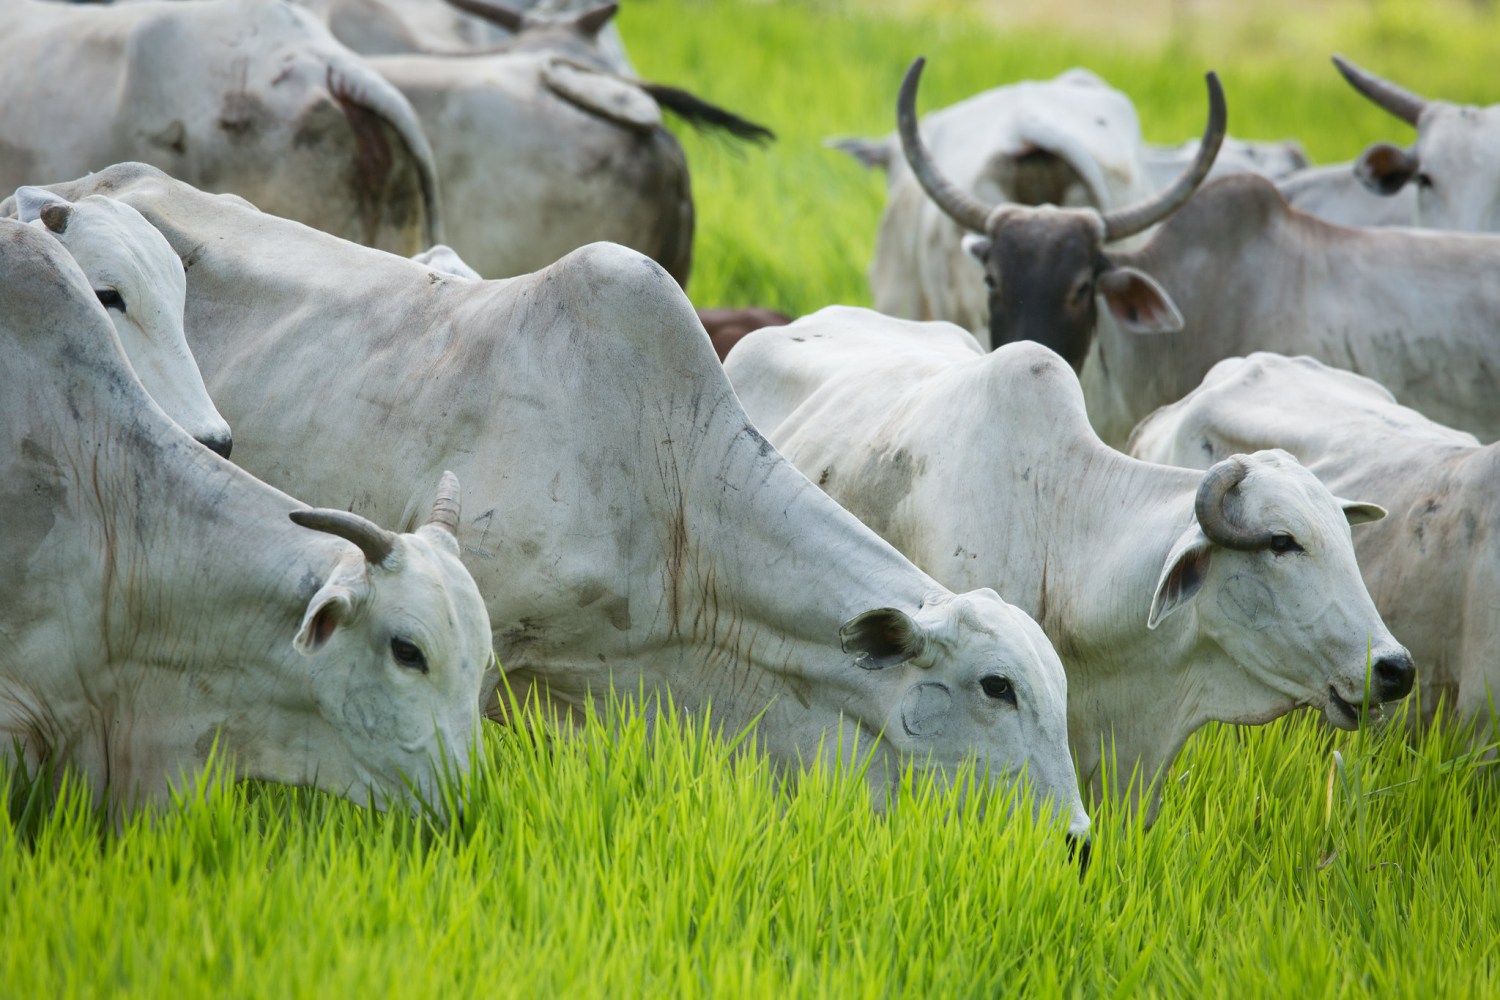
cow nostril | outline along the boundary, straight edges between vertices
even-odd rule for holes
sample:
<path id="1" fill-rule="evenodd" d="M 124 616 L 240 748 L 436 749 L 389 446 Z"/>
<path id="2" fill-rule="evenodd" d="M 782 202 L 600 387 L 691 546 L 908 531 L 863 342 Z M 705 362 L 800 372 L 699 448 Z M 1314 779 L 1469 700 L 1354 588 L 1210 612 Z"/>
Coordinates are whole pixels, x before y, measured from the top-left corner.
<path id="1" fill-rule="evenodd" d="M 1089 866 L 1091 855 L 1091 837 L 1078 837 L 1068 833 L 1066 838 L 1069 860 L 1076 860 L 1079 866 L 1080 879 L 1085 875 Z"/>
<path id="2" fill-rule="evenodd" d="M 1372 665 L 1376 699 L 1382 702 L 1396 700 L 1404 697 L 1411 691 L 1416 673 L 1409 655 L 1403 654 L 1383 656 Z"/>
<path id="3" fill-rule="evenodd" d="M 232 436 L 227 435 L 223 437 L 204 438 L 199 439 L 200 443 L 223 458 L 229 459 L 232 448 Z"/>

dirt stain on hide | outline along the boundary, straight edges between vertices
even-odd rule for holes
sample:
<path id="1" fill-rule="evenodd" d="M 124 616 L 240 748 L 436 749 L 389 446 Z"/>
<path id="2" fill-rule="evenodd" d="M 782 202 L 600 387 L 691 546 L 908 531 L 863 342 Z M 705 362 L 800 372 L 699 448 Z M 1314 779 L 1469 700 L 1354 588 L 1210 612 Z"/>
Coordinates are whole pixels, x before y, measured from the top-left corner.
<path id="1" fill-rule="evenodd" d="M 62 470 L 50 451 L 27 438 L 20 443 L 20 465 L 6 468 L 0 482 L 0 509 L 3 513 L 4 528 L 0 532 L 0 564 L 6 568 L 0 575 L 0 596 L 24 585 L 26 565 L 53 529 L 58 511 L 63 509 L 67 493 Z"/>
<path id="2" fill-rule="evenodd" d="M 897 507 L 911 492 L 917 479 L 925 473 L 928 460 L 924 457 L 914 459 L 905 449 L 899 448 L 892 452 L 874 455 L 867 459 L 863 473 L 858 480 L 865 484 L 859 500 L 859 517 L 871 528 L 888 539 L 894 527 L 894 515 Z"/>

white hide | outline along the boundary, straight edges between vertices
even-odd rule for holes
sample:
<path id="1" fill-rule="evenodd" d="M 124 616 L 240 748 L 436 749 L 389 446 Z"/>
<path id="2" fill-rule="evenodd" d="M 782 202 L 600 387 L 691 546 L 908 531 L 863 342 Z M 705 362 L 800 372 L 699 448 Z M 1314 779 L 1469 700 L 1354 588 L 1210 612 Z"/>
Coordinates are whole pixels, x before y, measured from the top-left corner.
<path id="1" fill-rule="evenodd" d="M 36 227 L 0 219 L 0 499 L 5 528 L 0 543 L 0 754 L 19 749 L 33 768 L 44 758 L 76 767 L 116 816 L 141 804 L 166 802 L 169 787 L 191 781 L 215 752 L 235 776 L 304 784 L 379 805 L 407 802 L 413 792 L 440 810 L 439 776 L 465 774 L 490 657 L 488 618 L 451 533 L 435 524 L 389 539 L 391 554 L 375 565 L 350 542 L 290 523 L 302 505 L 193 443 L 144 392 L 84 274 L 56 240 Z M 426 671 L 399 664 L 397 639 L 421 653 Z"/>
<path id="2" fill-rule="evenodd" d="M 445 275 L 470 280 L 483 280 L 481 275 L 466 263 L 456 251 L 446 244 L 437 244 L 427 250 L 412 256 L 412 260 Z"/>
<path id="3" fill-rule="evenodd" d="M 1261 724 L 1304 704 L 1324 709 L 1333 724 L 1351 728 L 1356 721 L 1341 705 L 1364 701 L 1367 642 L 1379 657 L 1404 655 L 1379 618 L 1357 570 L 1344 505 L 1284 451 L 1247 455 L 1248 475 L 1235 491 L 1232 509 L 1239 523 L 1293 534 L 1307 550 L 1301 554 L 1230 550 L 1207 541 L 1193 513 L 1202 474 L 1140 463 L 1106 447 L 1088 426 L 1077 378 L 1056 353 L 1026 341 L 981 354 L 960 329 L 894 319 L 868 310 L 831 307 L 787 325 L 747 335 L 725 361 L 726 370 L 750 414 L 784 411 L 790 402 L 783 381 L 804 387 L 805 398 L 778 424 L 760 427 L 798 468 L 938 580 L 952 587 L 990 586 L 1035 617 L 1058 649 L 1069 676 L 1069 733 L 1081 773 L 1100 792 L 1102 754 L 1112 745 L 1125 777 L 1135 765 L 1151 790 L 1190 734 L 1209 720 Z M 1362 505 L 1348 504 L 1350 518 L 1371 515 Z"/>
<path id="4" fill-rule="evenodd" d="M 365 55 L 477 52 L 504 45 L 511 35 L 501 27 L 453 7 L 442 0 L 298 0 L 326 22 L 335 36 L 352 50 Z M 597 0 L 507 0 L 504 6 L 545 16 L 578 13 L 599 5 Z M 617 72 L 631 76 L 633 71 L 617 28 L 612 21 L 600 31 L 596 52 Z"/>
<path id="5" fill-rule="evenodd" d="M 0 191 L 73 177 L 126 160 L 144 161 L 206 189 L 236 193 L 268 212 L 400 253 L 412 253 L 441 239 L 432 153 L 411 106 L 360 58 L 340 44 L 307 11 L 278 0 L 208 0 L 107 5 L 0 0 L 0 85 L 27 98 L 0 102 Z"/>
<path id="6" fill-rule="evenodd" d="M 1024 81 L 986 91 L 921 118 L 921 133 L 944 177 L 990 206 L 1008 201 L 1111 208 L 1133 203 L 1153 193 L 1152 181 L 1142 162 L 1143 147 L 1137 114 L 1129 98 L 1086 70 L 1072 69 L 1048 81 Z M 930 200 L 909 170 L 895 135 L 885 138 L 881 158 L 888 166 L 887 198 L 869 276 L 876 309 L 892 315 L 921 320 L 948 320 L 964 327 L 988 345 L 988 305 L 982 270 L 960 245 L 965 231 Z"/>
<path id="7" fill-rule="evenodd" d="M 1309 161 L 1300 143 L 1295 140 L 1267 141 L 1248 141 L 1225 135 L 1208 175 L 1208 179 L 1233 173 L 1250 172 L 1277 181 L 1307 168 Z M 1173 146 L 1148 144 L 1143 147 L 1142 162 L 1153 188 L 1157 190 L 1165 188 L 1178 178 L 1195 160 L 1202 140 L 1194 138 Z"/>
<path id="8" fill-rule="evenodd" d="M 1200 468 L 1229 452 L 1275 446 L 1292 451 L 1334 492 L 1368 498 L 1390 509 L 1390 517 L 1356 533 L 1356 549 L 1366 583 L 1387 624 L 1411 651 L 1418 667 L 1423 717 L 1430 720 L 1442 696 L 1463 719 L 1478 717 L 1487 725 L 1490 696 L 1500 692 L 1500 573 L 1500 507 L 1494 502 L 1500 483 L 1500 445 L 1480 446 L 1474 436 L 1445 427 L 1397 403 L 1388 390 L 1368 379 L 1309 358 L 1258 353 L 1219 362 L 1187 397 L 1155 412 L 1138 426 L 1130 442 L 1131 452 L 1146 460 Z"/>
<path id="9" fill-rule="evenodd" d="M 1076 837 L 1088 828 L 1065 735 L 1065 676 L 1036 624 L 987 590 L 949 593 L 807 482 L 749 425 L 688 299 L 656 263 L 616 245 L 592 244 L 537 273 L 502 282 L 447 279 L 409 260 L 360 248 L 200 192 L 140 165 L 124 165 L 58 188 L 69 198 L 106 186 L 157 225 L 180 253 L 195 252 L 188 279 L 187 330 L 211 389 L 234 424 L 246 467 L 309 498 L 399 526 L 422 511 L 438 462 L 453 469 L 465 485 L 464 555 L 491 612 L 494 646 L 512 689 L 569 714 L 614 686 L 624 696 L 670 689 L 676 706 L 735 732 L 757 720 L 757 744 L 783 766 L 823 758 L 850 761 L 883 737 L 867 775 L 881 801 L 907 763 L 947 773 L 976 758 L 1001 783 L 1021 767 Z M 873 668 L 853 624 L 872 614 L 889 625 L 874 634 L 902 638 L 909 659 Z M 994 676 L 1010 681 L 1017 706 L 985 693 Z"/>
<path id="10" fill-rule="evenodd" d="M 1355 175 L 1352 162 L 1305 168 L 1274 180 L 1278 188 L 1292 207 L 1329 222 L 1349 226 L 1411 226 L 1415 224 L 1416 204 L 1416 187 L 1409 184 L 1391 196 L 1381 196 L 1367 189 Z"/>
<path id="11" fill-rule="evenodd" d="M 513 53 L 455 58 L 421 54 L 375 57 L 370 63 L 414 105 L 434 145 L 447 243 L 478 273 L 492 279 L 531 272 L 590 242 L 606 240 L 636 249 L 661 262 L 680 282 L 686 282 L 691 259 L 694 213 L 686 158 L 676 139 L 660 123 L 660 111 L 648 95 L 630 82 L 566 63 L 547 53 Z M 573 77 L 584 77 L 599 93 L 592 104 L 571 98 L 551 83 L 560 65 Z M 656 120 L 640 128 L 627 127 L 611 116 L 615 107 L 641 101 Z"/>
<path id="12" fill-rule="evenodd" d="M 50 233 L 68 250 L 105 306 L 131 366 L 157 404 L 191 436 L 226 458 L 230 451 L 231 431 L 210 400 L 182 327 L 187 283 L 181 262 L 162 235 L 131 207 L 104 196 L 92 196 L 73 204 L 41 188 L 23 187 L 15 193 L 19 219 Z M 40 214 L 47 205 L 55 206 L 45 225 Z"/>

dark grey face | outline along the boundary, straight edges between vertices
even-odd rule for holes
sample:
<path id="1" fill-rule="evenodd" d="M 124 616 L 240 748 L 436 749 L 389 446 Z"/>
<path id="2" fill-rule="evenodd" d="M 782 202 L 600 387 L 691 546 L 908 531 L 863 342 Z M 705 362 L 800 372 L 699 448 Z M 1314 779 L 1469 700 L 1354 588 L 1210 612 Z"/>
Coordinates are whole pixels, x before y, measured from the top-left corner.
<path id="1" fill-rule="evenodd" d="M 1078 373 L 1091 347 L 1097 318 L 1096 281 L 1110 266 L 1102 252 L 1098 226 L 1085 219 L 1023 213 L 1000 217 L 987 240 L 976 241 L 971 247 L 984 265 L 990 309 L 990 332 L 993 347 L 1024 340 L 1035 341 L 1059 353 Z"/>

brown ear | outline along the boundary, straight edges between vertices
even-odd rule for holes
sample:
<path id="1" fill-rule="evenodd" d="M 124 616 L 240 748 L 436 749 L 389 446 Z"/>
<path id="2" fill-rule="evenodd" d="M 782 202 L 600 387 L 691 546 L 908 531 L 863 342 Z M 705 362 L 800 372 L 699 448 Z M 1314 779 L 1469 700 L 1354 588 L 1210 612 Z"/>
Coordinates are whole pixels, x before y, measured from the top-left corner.
<path id="1" fill-rule="evenodd" d="M 54 233 L 61 234 L 65 232 L 71 217 L 72 205 L 57 203 L 50 203 L 40 208 L 39 217 L 45 227 Z"/>
<path id="2" fill-rule="evenodd" d="M 1354 173 L 1361 184 L 1373 193 L 1384 196 L 1393 196 L 1419 173 L 1419 158 L 1400 148 L 1388 143 L 1376 143 L 1367 148 L 1355 162 Z"/>
<path id="3" fill-rule="evenodd" d="M 1180 331 L 1184 324 L 1183 318 L 1168 293 L 1150 276 L 1132 267 L 1121 266 L 1108 269 L 1099 278 L 1096 287 L 1110 312 L 1125 330 L 1136 333 L 1168 333 Z"/>

